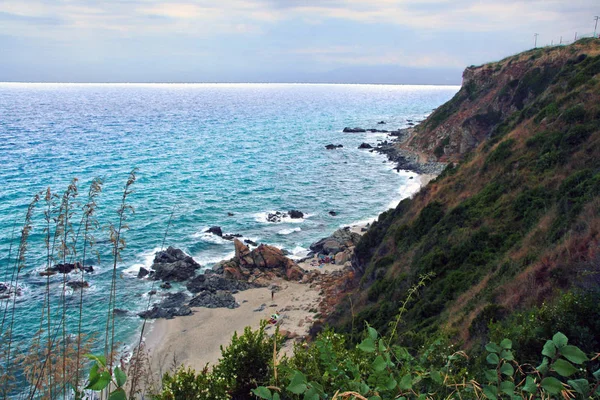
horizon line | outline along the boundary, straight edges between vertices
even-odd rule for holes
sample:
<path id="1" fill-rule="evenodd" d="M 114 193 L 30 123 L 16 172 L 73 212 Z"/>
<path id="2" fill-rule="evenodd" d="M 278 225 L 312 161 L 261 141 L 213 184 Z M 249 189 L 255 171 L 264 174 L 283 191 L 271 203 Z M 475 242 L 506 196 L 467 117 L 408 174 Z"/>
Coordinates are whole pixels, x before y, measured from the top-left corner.
<path id="1" fill-rule="evenodd" d="M 458 83 L 379 83 L 357 82 L 117 82 L 72 82 L 50 81 L 0 81 L 0 84 L 42 84 L 89 85 L 265 85 L 269 84 L 280 85 L 355 85 L 400 86 L 462 86 Z"/>

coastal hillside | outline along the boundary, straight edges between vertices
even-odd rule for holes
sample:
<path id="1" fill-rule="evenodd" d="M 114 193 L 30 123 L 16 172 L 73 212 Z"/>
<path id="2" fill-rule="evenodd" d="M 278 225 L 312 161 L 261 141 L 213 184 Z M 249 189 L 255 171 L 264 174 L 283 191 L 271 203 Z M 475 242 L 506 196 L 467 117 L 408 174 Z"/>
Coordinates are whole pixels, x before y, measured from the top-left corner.
<path id="1" fill-rule="evenodd" d="M 357 276 L 354 290 L 327 321 L 348 333 L 356 321 L 366 320 L 381 332 L 386 332 L 411 287 L 424 275 L 428 275 L 426 285 L 403 314 L 400 339 L 405 345 L 419 346 L 442 332 L 469 345 L 483 343 L 496 335 L 514 338 L 515 346 L 539 348 L 545 338 L 559 329 L 587 349 L 600 347 L 599 296 L 600 284 L 600 40 L 586 39 L 567 46 L 531 50 L 493 63 L 465 69 L 463 86 L 453 99 L 440 107 L 415 129 L 415 134 L 400 146 L 421 152 L 431 159 L 450 161 L 444 172 L 411 199 L 405 199 L 395 208 L 381 214 L 356 247 L 353 263 Z"/>

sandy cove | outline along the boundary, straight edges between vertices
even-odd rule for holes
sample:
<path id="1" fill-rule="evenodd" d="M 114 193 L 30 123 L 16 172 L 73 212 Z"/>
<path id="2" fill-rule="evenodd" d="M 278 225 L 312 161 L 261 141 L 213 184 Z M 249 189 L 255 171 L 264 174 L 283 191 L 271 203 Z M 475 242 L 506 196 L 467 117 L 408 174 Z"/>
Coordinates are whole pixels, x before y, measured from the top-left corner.
<path id="1" fill-rule="evenodd" d="M 192 315 L 170 319 L 157 319 L 151 325 L 151 329 L 146 338 L 146 346 L 151 355 L 153 371 L 161 375 L 174 364 L 182 364 L 197 369 L 203 368 L 207 363 L 213 365 L 217 363 L 221 355 L 220 345 L 226 347 L 230 342 L 234 332 L 242 334 L 245 327 L 258 328 L 262 319 L 267 321 L 274 312 L 280 316 L 279 328 L 288 336 L 300 341 L 307 335 L 312 324 L 318 317 L 318 309 L 324 293 L 318 283 L 300 283 L 276 278 L 271 283 L 280 287 L 271 300 L 271 290 L 267 287 L 250 289 L 236 293 L 235 298 L 240 307 L 232 309 L 194 307 Z M 297 264 L 305 270 L 318 270 L 323 274 L 330 274 L 344 267 L 340 265 L 327 264 L 321 267 L 316 266 L 316 257 Z M 418 176 L 421 186 L 426 185 L 436 175 L 424 174 Z M 288 340 L 283 351 L 290 355 L 294 340 Z M 351 227 L 352 232 L 361 233 L 365 225 L 358 225 Z M 269 325 L 266 332 L 274 332 L 274 326 Z"/>

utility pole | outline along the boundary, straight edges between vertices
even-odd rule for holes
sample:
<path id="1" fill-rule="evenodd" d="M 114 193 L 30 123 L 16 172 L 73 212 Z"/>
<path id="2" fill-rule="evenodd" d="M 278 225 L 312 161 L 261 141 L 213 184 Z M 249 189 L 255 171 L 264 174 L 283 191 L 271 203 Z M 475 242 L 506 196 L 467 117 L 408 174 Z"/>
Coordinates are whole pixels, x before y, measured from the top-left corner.
<path id="1" fill-rule="evenodd" d="M 596 38 L 596 32 L 599 18 L 600 18 L 599 16 L 596 16 L 594 17 L 595 21 L 594 36 L 592 37 Z"/>
<path id="2" fill-rule="evenodd" d="M 578 41 L 577 40 L 577 32 L 575 32 L 574 42 Z"/>
<path id="3" fill-rule="evenodd" d="M 560 38 L 560 45 L 562 45 L 562 35 Z"/>
<path id="4" fill-rule="evenodd" d="M 534 33 L 534 48 L 537 48 L 537 38 L 539 34 L 538 33 Z"/>

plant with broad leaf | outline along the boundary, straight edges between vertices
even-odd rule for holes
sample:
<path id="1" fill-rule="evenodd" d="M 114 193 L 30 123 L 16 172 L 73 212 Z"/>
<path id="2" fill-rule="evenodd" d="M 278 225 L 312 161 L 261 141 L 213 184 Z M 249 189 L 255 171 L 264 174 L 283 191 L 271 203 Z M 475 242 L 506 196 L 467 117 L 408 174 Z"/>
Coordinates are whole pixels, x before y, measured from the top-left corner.
<path id="1" fill-rule="evenodd" d="M 86 354 L 85 356 L 94 362 L 89 373 L 88 383 L 84 390 L 89 390 L 101 392 L 107 390 L 109 390 L 108 400 L 126 400 L 127 396 L 124 387 L 127 377 L 121 368 L 117 366 L 112 369 L 107 364 L 107 359 L 103 356 L 98 356 L 90 354 Z"/>

